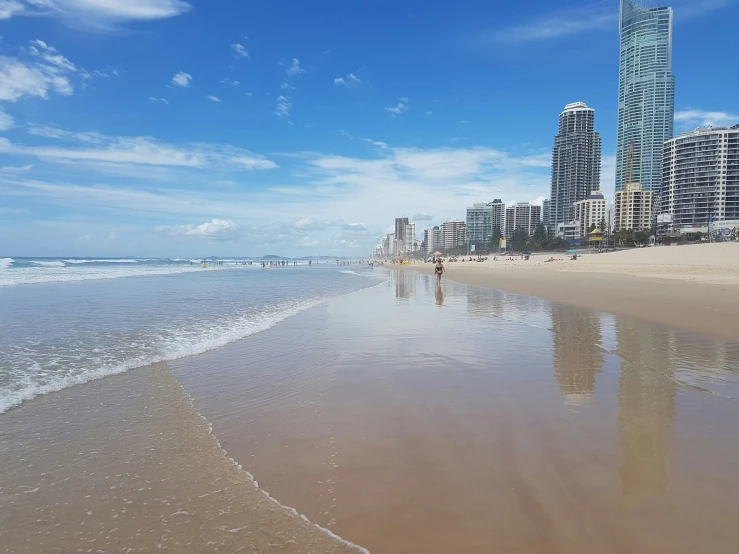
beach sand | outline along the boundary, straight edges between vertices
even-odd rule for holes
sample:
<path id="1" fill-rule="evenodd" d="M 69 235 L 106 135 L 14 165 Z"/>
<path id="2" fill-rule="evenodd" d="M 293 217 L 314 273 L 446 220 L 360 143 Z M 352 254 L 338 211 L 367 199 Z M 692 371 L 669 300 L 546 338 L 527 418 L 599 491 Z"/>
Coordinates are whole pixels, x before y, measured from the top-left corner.
<path id="1" fill-rule="evenodd" d="M 163 551 L 181 553 L 220 552 L 359 553 L 363 551 L 342 542 L 276 502 L 258 489 L 250 476 L 224 455 L 207 422 L 192 409 L 189 397 L 177 383 L 166 365 L 158 364 L 40 397 L 1 416 L 0 446 L 0 552 L 15 553 L 85 552 L 106 553 Z"/>
<path id="2" fill-rule="evenodd" d="M 735 477 L 735 460 L 739 458 L 739 372 L 739 345 L 560 303 L 444 281 L 440 294 L 431 278 L 411 271 L 392 273 L 391 282 L 302 313 L 270 330 L 214 352 L 172 364 L 176 377 L 195 398 L 195 405 L 214 425 L 214 431 L 229 454 L 249 468 L 267 491 L 319 524 L 376 554 L 520 553 L 535 554 L 596 552 L 618 554 L 734 553 L 739 534 L 734 525 L 739 485 Z"/>
<path id="3" fill-rule="evenodd" d="M 360 552 L 358 545 L 375 554 L 552 554 L 602 553 L 607 554 L 735 554 L 738 542 L 736 461 L 739 455 L 739 343 L 634 318 L 447 280 L 437 289 L 434 278 L 414 271 L 385 272 L 385 283 L 305 310 L 269 329 L 204 354 L 135 370 L 36 398 L 2 415 L 0 430 L 0 552 L 260 552 L 317 553 Z M 459 266 L 448 275 L 485 273 Z M 320 528 L 283 506 L 293 507 Z"/>
<path id="4" fill-rule="evenodd" d="M 445 264 L 445 278 L 472 285 L 494 288 L 520 294 L 534 295 L 551 300 L 636 318 L 677 328 L 731 340 L 739 340 L 739 243 L 708 244 L 646 248 L 598 254 L 587 254 L 574 261 L 564 254 L 535 254 L 527 262 L 518 257 L 508 262 L 505 255 L 500 255 L 496 262 L 491 255 L 486 262 L 454 262 Z M 433 264 L 391 266 L 399 269 L 433 273 Z M 544 262 L 554 256 L 555 262 Z"/>

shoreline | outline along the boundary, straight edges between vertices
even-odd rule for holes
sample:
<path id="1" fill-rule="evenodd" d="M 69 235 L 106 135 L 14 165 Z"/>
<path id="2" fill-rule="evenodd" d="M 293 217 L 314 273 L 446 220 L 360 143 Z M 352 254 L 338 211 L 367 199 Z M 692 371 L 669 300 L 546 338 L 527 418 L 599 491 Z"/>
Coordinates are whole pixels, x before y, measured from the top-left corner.
<path id="1" fill-rule="evenodd" d="M 695 256 L 685 256 L 687 263 L 662 264 L 659 258 L 675 254 L 678 248 L 643 249 L 638 252 L 596 254 L 587 255 L 577 261 L 564 260 L 565 256 L 559 256 L 556 262 L 548 264 L 535 256 L 531 261 L 463 262 L 445 263 L 445 278 L 464 284 L 500 290 L 516 294 L 535 296 L 548 300 L 620 315 L 721 339 L 735 341 L 739 340 L 739 272 L 735 266 L 739 266 L 739 245 L 726 245 L 733 247 L 731 259 L 723 259 L 711 266 L 704 259 L 692 260 Z M 386 266 L 401 271 L 410 270 L 433 275 L 433 264 L 425 263 L 420 265 Z M 708 245 L 687 248 L 707 248 L 699 253 L 704 258 L 710 257 L 715 249 Z M 654 254 L 649 264 L 633 262 L 634 254 L 643 257 Z M 699 281 L 703 274 L 712 276 L 709 280 Z M 678 254 L 695 254 L 695 251 L 682 251 Z"/>

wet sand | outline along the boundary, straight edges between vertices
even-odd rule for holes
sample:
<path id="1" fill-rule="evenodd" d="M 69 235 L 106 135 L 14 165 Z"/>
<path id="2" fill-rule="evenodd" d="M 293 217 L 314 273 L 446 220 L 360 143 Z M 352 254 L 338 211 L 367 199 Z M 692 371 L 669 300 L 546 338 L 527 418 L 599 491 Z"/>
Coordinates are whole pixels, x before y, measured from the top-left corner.
<path id="1" fill-rule="evenodd" d="M 222 452 L 206 421 L 191 409 L 190 400 L 164 364 L 145 368 L 37 398 L 1 416 L 0 439 L 0 552 L 15 553 L 87 552 L 104 553 L 169 551 L 178 553 L 225 552 L 357 553 L 362 551 L 334 538 L 286 508 L 279 505 L 256 487 L 254 481 Z"/>
<path id="2" fill-rule="evenodd" d="M 250 472 L 272 497 L 346 540 L 376 553 L 485 553 L 734 554 L 738 543 L 739 377 L 739 344 L 623 316 L 445 280 L 439 290 L 430 276 L 408 271 L 388 273 L 387 283 L 308 309 L 268 330 L 205 354 L 129 372 L 37 398 L 0 416 L 0 552 L 150 552 L 161 549 L 179 552 L 359 552 L 270 499 L 220 449 Z"/>
<path id="3" fill-rule="evenodd" d="M 444 278 L 471 285 L 496 289 L 524 295 L 533 295 L 550 300 L 621 315 L 684 330 L 739 342 L 739 266 L 733 258 L 718 270 L 722 263 L 720 258 L 714 260 L 715 267 L 693 263 L 682 266 L 677 263 L 661 268 L 659 274 L 654 266 L 621 262 L 608 253 L 587 255 L 576 261 L 567 260 L 564 255 L 557 256 L 558 262 L 543 263 L 550 255 L 536 255 L 528 262 L 517 259 L 513 262 L 493 262 L 490 257 L 487 263 L 467 262 L 446 263 Z M 655 251 L 681 254 L 690 262 L 690 250 L 711 250 L 711 246 L 729 247 L 739 258 L 739 244 L 721 244 L 640 249 L 639 254 Z M 425 263 L 413 265 L 391 266 L 395 269 L 433 274 L 433 264 Z M 697 275 L 694 271 L 706 271 L 709 275 Z"/>
<path id="4" fill-rule="evenodd" d="M 394 273 L 389 284 L 306 311 L 270 330 L 213 353 L 174 364 L 175 374 L 210 421 L 224 448 L 253 472 L 265 490 L 320 524 L 375 553 L 579 553 L 583 552 L 665 554 L 705 552 L 728 554 L 736 551 L 739 484 L 735 476 L 739 450 L 739 345 L 610 314 L 446 281 L 439 295 L 431 278 L 413 272 Z"/>

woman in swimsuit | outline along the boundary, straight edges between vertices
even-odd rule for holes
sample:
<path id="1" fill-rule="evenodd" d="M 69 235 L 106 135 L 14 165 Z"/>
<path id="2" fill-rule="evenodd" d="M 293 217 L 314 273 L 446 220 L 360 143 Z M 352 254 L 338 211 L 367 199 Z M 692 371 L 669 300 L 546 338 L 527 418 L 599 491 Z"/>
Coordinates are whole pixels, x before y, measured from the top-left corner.
<path id="1" fill-rule="evenodd" d="M 443 274 L 445 270 L 443 265 L 440 259 L 438 259 L 435 268 L 435 272 L 437 279 L 437 283 L 440 283 L 442 275 Z"/>

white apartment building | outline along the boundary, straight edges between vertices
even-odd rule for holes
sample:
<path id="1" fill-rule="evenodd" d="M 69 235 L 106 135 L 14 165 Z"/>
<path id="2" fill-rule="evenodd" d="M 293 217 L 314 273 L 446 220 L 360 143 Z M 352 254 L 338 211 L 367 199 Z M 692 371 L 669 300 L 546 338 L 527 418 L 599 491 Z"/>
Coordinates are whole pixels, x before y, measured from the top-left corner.
<path id="1" fill-rule="evenodd" d="M 663 175 L 658 220 L 667 221 L 672 229 L 676 230 L 708 226 L 709 221 L 739 220 L 739 124 L 732 127 L 708 127 L 681 134 L 663 144 Z"/>
<path id="2" fill-rule="evenodd" d="M 436 251 L 444 247 L 442 242 L 441 235 L 441 231 L 438 226 L 432 227 L 434 228 L 424 230 L 424 237 L 423 242 L 425 245 L 425 254 L 432 254 Z"/>
<path id="3" fill-rule="evenodd" d="M 574 203 L 575 221 L 579 222 L 580 226 L 579 233 L 581 237 L 587 237 L 593 224 L 597 229 L 602 221 L 606 221 L 606 200 L 602 192 L 598 190 L 592 192 L 587 198 Z"/>
<path id="4" fill-rule="evenodd" d="M 408 223 L 405 227 L 405 241 L 404 248 L 406 252 L 410 251 L 411 253 L 415 251 L 416 238 L 415 223 Z"/>
<path id="5" fill-rule="evenodd" d="M 628 183 L 624 185 L 624 189 L 615 192 L 614 201 L 614 231 L 634 229 L 632 230 L 651 230 L 654 199 L 654 192 L 650 190 L 645 191 L 640 183 Z"/>
<path id="6" fill-rule="evenodd" d="M 440 230 L 442 237 L 443 249 L 449 249 L 458 246 L 462 246 L 466 244 L 466 226 L 465 222 L 455 219 L 443 223 Z"/>
<path id="7" fill-rule="evenodd" d="M 505 223 L 505 238 L 509 240 L 511 239 L 515 230 L 519 229 L 523 229 L 529 236 L 533 235 L 536 228 L 541 222 L 542 207 L 522 202 L 506 208 Z"/>

